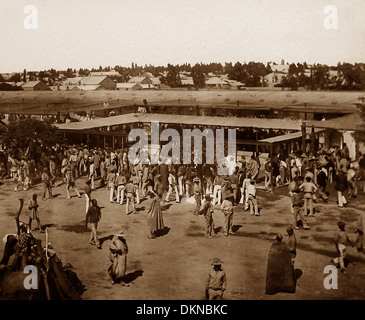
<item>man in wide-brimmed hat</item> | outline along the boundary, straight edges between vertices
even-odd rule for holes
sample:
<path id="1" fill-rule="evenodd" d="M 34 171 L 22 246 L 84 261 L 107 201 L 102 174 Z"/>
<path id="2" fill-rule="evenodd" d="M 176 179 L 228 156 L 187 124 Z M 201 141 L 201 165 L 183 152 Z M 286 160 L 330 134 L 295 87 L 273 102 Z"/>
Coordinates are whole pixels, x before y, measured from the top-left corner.
<path id="1" fill-rule="evenodd" d="M 222 300 L 223 293 L 226 289 L 226 276 L 225 272 L 221 267 L 222 263 L 223 263 L 219 258 L 215 258 L 212 263 L 213 269 L 211 269 L 209 273 L 207 278 L 205 287 L 206 293 L 206 298 L 209 300 Z"/>

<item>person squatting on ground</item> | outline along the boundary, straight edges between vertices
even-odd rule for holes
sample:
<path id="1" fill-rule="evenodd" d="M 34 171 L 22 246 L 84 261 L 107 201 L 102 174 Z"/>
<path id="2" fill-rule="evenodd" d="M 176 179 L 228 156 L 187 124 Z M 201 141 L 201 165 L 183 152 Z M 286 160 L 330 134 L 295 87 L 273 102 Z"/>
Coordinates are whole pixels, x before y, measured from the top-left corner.
<path id="1" fill-rule="evenodd" d="M 98 249 L 101 249 L 101 246 L 99 240 L 97 236 L 97 227 L 99 222 L 101 218 L 101 213 L 100 208 L 97 204 L 97 200 L 93 199 L 86 215 L 85 222 L 86 229 L 89 222 L 91 226 L 90 244 L 95 245 L 96 245 Z"/>
<path id="2" fill-rule="evenodd" d="M 233 221 L 233 215 L 234 211 L 233 208 L 233 204 L 231 200 L 233 196 L 233 194 L 226 194 L 221 206 L 221 209 L 224 214 L 225 218 L 224 227 L 224 232 L 225 236 L 228 236 L 229 234 L 233 235 L 236 234 L 232 231 Z"/>
<path id="3" fill-rule="evenodd" d="M 210 271 L 207 278 L 205 287 L 206 297 L 209 300 L 222 300 L 224 291 L 226 290 L 226 274 L 224 270 L 223 270 L 221 266 L 223 262 L 218 258 L 214 258 L 212 263 L 213 267 Z"/>
<path id="4" fill-rule="evenodd" d="M 349 243 L 353 248 L 353 244 L 350 240 L 345 229 L 345 225 L 346 224 L 341 221 L 337 222 L 338 228 L 336 231 L 334 236 L 334 240 L 336 248 L 338 255 L 336 258 L 331 260 L 331 264 L 332 263 L 336 265 L 340 264 L 340 270 L 343 274 L 347 274 L 345 265 L 344 260 L 346 256 L 346 244 Z"/>
<path id="5" fill-rule="evenodd" d="M 209 238 L 216 236 L 214 229 L 214 225 L 213 216 L 214 211 L 210 195 L 206 195 L 205 197 L 205 201 L 201 207 L 199 211 L 199 214 L 203 214 L 205 218 L 205 235 L 208 239 Z"/>

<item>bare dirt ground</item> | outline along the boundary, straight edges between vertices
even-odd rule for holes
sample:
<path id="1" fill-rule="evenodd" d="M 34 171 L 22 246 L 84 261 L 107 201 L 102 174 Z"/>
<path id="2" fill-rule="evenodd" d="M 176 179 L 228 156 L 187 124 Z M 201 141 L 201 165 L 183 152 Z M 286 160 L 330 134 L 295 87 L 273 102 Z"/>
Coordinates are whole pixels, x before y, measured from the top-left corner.
<path id="1" fill-rule="evenodd" d="M 344 209 L 337 208 L 335 194 L 332 188 L 329 204 L 320 202 L 314 205 L 318 211 L 315 217 L 308 217 L 308 223 L 312 226 L 311 230 L 295 230 L 298 246 L 295 268 L 301 270 L 302 274 L 298 280 L 295 294 L 280 293 L 272 296 L 265 295 L 266 268 L 268 251 L 277 233 L 285 233 L 285 229 L 292 221 L 293 217 L 290 212 L 290 201 L 285 187 L 276 190 L 274 194 L 258 191 L 259 204 L 262 208 L 260 216 L 252 216 L 240 206 L 235 207 L 234 220 L 234 229 L 237 235 L 225 237 L 221 228 L 224 220 L 223 214 L 216 205 L 214 215 L 217 237 L 209 239 L 204 236 L 204 217 L 192 215 L 194 205 L 182 200 L 182 203 L 169 202 L 163 212 L 166 229 L 164 235 L 152 240 L 147 238 L 146 212 L 151 200 L 143 200 L 137 207 L 137 214 L 125 215 L 125 205 L 113 204 L 109 202 L 109 193 L 105 188 L 94 191 L 92 197 L 97 199 L 102 209 L 102 216 L 98 229 L 98 234 L 102 244 L 101 251 L 89 244 L 90 230 L 84 227 L 85 211 L 85 198 L 79 199 L 71 190 L 72 199 L 67 200 L 64 185 L 54 188 L 55 199 L 41 201 L 41 186 L 38 185 L 27 191 L 14 192 L 15 183 L 7 179 L 0 187 L 0 236 L 15 232 L 15 214 L 21 197 L 28 201 L 33 193 L 37 193 L 39 197 L 41 223 L 48 227 L 50 241 L 58 255 L 64 263 L 70 262 L 78 276 L 87 288 L 81 297 L 86 300 L 183 300 L 187 299 L 198 300 L 204 299 L 204 283 L 213 258 L 218 257 L 224 262 L 223 267 L 227 275 L 227 291 L 223 298 L 229 300 L 262 299 L 272 300 L 279 299 L 301 300 L 340 299 L 365 299 L 365 255 L 357 252 L 355 248 L 348 247 L 348 258 L 350 262 L 347 276 L 338 272 L 338 290 L 325 290 L 323 283 L 326 276 L 324 269 L 336 255 L 333 239 L 337 221 L 342 220 L 347 223 L 347 230 L 351 239 L 355 239 L 353 223 L 358 219 L 359 210 L 365 209 L 365 197 L 363 192 Z M 119 230 L 124 229 L 129 249 L 126 280 L 130 283 L 130 288 L 111 284 L 107 272 L 110 262 L 108 258 L 108 250 L 111 238 Z M 45 243 L 45 234 L 35 230 L 34 235 Z M 79 191 L 83 190 L 85 178 L 76 180 Z M 25 206 L 21 218 L 25 220 L 24 213 L 29 210 Z M 1 256 L 5 246 L 0 243 Z"/>

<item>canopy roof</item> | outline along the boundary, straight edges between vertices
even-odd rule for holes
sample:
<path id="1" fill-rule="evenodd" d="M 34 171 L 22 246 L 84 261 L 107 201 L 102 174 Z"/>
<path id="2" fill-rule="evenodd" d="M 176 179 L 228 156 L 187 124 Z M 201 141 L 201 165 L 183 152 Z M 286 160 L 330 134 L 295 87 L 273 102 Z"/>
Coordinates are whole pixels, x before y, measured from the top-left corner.
<path id="1" fill-rule="evenodd" d="M 205 116 L 183 115 L 161 114 L 155 114 L 143 113 L 145 114 L 131 113 L 133 114 L 128 114 L 109 117 L 92 120 L 84 122 L 78 122 L 59 124 L 55 124 L 59 129 L 70 130 L 85 130 L 111 126 L 116 125 L 136 123 L 142 123 L 159 122 L 168 124 L 195 125 L 223 127 L 246 128 L 269 129 L 281 130 L 280 129 L 297 131 L 301 129 L 301 120 L 285 119 L 246 118 L 236 117 L 219 117 Z"/>

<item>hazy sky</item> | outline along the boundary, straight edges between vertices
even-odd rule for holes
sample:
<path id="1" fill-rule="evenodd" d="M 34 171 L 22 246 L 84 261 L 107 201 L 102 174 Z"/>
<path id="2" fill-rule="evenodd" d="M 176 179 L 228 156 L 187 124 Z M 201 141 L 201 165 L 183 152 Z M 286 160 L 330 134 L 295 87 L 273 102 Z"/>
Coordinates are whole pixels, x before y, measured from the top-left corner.
<path id="1" fill-rule="evenodd" d="M 106 66 L 130 66 L 132 62 L 142 65 L 148 64 L 159 65 L 205 62 L 223 62 L 276 61 L 278 64 L 283 57 L 287 62 L 300 62 L 332 64 L 339 62 L 365 62 L 365 0 L 178 0 L 1 0 L 0 21 L 0 72 L 43 70 L 53 67 L 57 69 Z M 327 15 L 323 10 L 327 5 L 335 5 L 338 10 L 338 30 L 327 30 L 322 23 Z M 25 5 L 34 5 L 38 10 L 38 30 L 28 30 L 24 29 L 24 19 L 28 16 L 24 12 Z"/>

